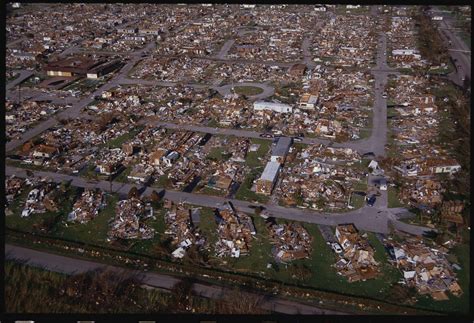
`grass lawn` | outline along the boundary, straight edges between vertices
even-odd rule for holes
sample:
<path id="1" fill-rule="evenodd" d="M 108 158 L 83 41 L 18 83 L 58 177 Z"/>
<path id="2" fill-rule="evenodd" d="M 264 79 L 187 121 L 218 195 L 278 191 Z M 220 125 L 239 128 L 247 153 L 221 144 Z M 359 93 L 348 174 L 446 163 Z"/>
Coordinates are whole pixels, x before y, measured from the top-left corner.
<path id="1" fill-rule="evenodd" d="M 251 144 L 259 144 L 260 146 L 257 151 L 253 152 L 249 151 L 246 158 L 245 164 L 250 167 L 252 168 L 264 165 L 264 161 L 259 160 L 258 158 L 264 158 L 267 154 L 269 150 L 271 145 L 271 141 L 269 140 L 251 138 Z"/>
<path id="2" fill-rule="evenodd" d="M 54 235 L 57 237 L 65 238 L 71 240 L 99 245 L 103 246 L 110 247 L 109 243 L 106 241 L 107 237 L 107 233 L 109 229 L 108 222 L 114 217 L 116 204 L 120 198 L 115 194 L 112 195 L 107 195 L 107 205 L 99 214 L 96 218 L 84 224 L 76 223 L 68 223 L 67 226 L 63 225 L 59 226 Z"/>
<path id="3" fill-rule="evenodd" d="M 204 207 L 200 211 L 201 214 L 200 218 L 200 222 L 198 226 L 201 231 L 206 238 L 208 245 L 210 246 L 211 254 L 214 254 L 214 246 L 218 239 L 217 232 L 217 224 L 214 218 L 214 213 L 213 209 Z"/>
<path id="4" fill-rule="evenodd" d="M 41 214 L 32 214 L 27 217 L 22 217 L 20 216 L 25 204 L 27 196 L 31 189 L 30 188 L 21 193 L 12 203 L 10 208 L 14 214 L 5 217 L 5 221 L 6 227 L 27 232 L 35 232 L 34 226 L 53 219 L 59 215 L 63 219 L 65 219 L 72 208 L 73 200 L 78 188 L 70 187 L 64 195 L 64 199 L 60 204 L 60 212 L 53 212 L 47 211 Z M 51 233 L 54 233 L 55 229 L 53 226 Z M 55 224 L 56 227 L 61 224 Z"/>
<path id="5" fill-rule="evenodd" d="M 402 74 L 411 74 L 413 73 L 413 69 L 411 68 L 400 68 L 396 69 Z"/>
<path id="6" fill-rule="evenodd" d="M 111 148 L 121 148 L 123 143 L 135 137 L 143 128 L 142 125 L 131 130 L 127 133 L 123 135 L 111 140 L 103 145 L 103 146 Z"/>
<path id="7" fill-rule="evenodd" d="M 207 195 L 218 196 L 225 196 L 227 192 L 219 189 L 215 189 L 205 186 L 199 190 L 197 191 L 193 190 L 193 193 L 199 193 Z"/>
<path id="8" fill-rule="evenodd" d="M 260 170 L 254 169 L 247 176 L 243 182 L 240 186 L 235 195 L 236 199 L 248 201 L 257 201 L 261 203 L 266 203 L 269 199 L 269 197 L 264 195 L 255 193 L 251 189 L 254 180 L 258 178 L 259 175 L 263 169 Z"/>
<path id="9" fill-rule="evenodd" d="M 167 188 L 171 185 L 171 181 L 168 176 L 168 173 L 164 173 L 166 174 L 160 176 L 155 182 L 152 187 Z"/>
<path id="10" fill-rule="evenodd" d="M 467 34 L 469 33 L 462 32 L 461 34 L 461 38 L 466 44 L 469 48 L 470 51 L 471 49 L 471 35 Z"/>
<path id="11" fill-rule="evenodd" d="M 395 272 L 389 271 L 389 268 L 383 268 L 381 276 L 376 279 L 351 283 L 348 283 L 346 278 L 337 274 L 335 268 L 331 267 L 336 261 L 337 257 L 326 243 L 315 224 L 309 224 L 305 223 L 304 226 L 313 238 L 311 259 L 296 261 L 293 263 L 301 263 L 310 268 L 313 274 L 310 279 L 302 284 L 318 288 L 324 290 L 339 292 L 359 296 L 366 296 L 379 299 L 383 299 L 388 295 L 390 283 L 397 279 Z M 280 270 L 275 277 L 286 282 L 295 281 L 290 276 L 286 270 Z M 379 261 L 386 255 L 380 253 L 380 246 L 375 245 L 376 250 L 375 255 L 376 260 Z"/>
<path id="12" fill-rule="evenodd" d="M 237 94 L 248 96 L 252 96 L 257 95 L 263 93 L 263 89 L 259 88 L 260 87 L 246 86 L 235 86 L 234 89 Z"/>
<path id="13" fill-rule="evenodd" d="M 364 204 L 365 200 L 363 196 L 353 194 L 352 197 L 351 203 L 354 208 L 354 209 L 358 209 L 364 206 Z"/>
<path id="14" fill-rule="evenodd" d="M 207 156 L 208 159 L 214 160 L 219 162 L 220 161 L 224 162 L 228 160 L 231 156 L 231 154 L 227 153 L 225 147 L 213 147 Z"/>
<path id="15" fill-rule="evenodd" d="M 132 170 L 134 165 L 130 165 L 130 166 L 125 168 L 118 176 L 113 179 L 113 181 L 115 181 L 127 183 L 128 181 L 127 177 L 130 173 Z"/>
<path id="16" fill-rule="evenodd" d="M 387 117 L 395 117 L 399 115 L 399 113 L 394 109 L 396 108 L 387 108 Z"/>
<path id="17" fill-rule="evenodd" d="M 365 198 L 362 196 L 354 194 L 352 194 L 351 202 L 352 206 L 356 209 L 363 207 L 365 203 Z M 364 179 L 354 184 L 353 189 L 355 191 L 361 191 L 366 192 L 367 190 L 367 181 Z"/>
<path id="18" fill-rule="evenodd" d="M 264 273 L 268 271 L 267 264 L 274 261 L 271 252 L 271 245 L 269 239 L 268 231 L 266 228 L 264 219 L 259 216 L 253 216 L 253 219 L 257 234 L 251 244 L 249 256 L 242 256 L 239 258 L 231 258 L 225 259 L 228 261 L 228 265 L 238 272 L 243 272 Z"/>
<path id="19" fill-rule="evenodd" d="M 144 254 L 148 254 L 153 253 L 153 248 L 162 240 L 168 238 L 168 236 L 165 236 L 164 233 L 166 227 L 164 215 L 165 215 L 166 211 L 165 209 L 155 209 L 154 213 L 156 220 L 152 218 L 145 220 L 146 225 L 154 229 L 155 229 L 155 234 L 152 239 L 144 240 L 136 240 L 133 244 L 129 250 L 133 252 Z"/>
<path id="20" fill-rule="evenodd" d="M 388 207 L 390 208 L 405 207 L 405 205 L 400 202 L 397 196 L 397 192 L 396 188 L 392 187 L 388 187 Z"/>
<path id="21" fill-rule="evenodd" d="M 359 133 L 359 138 L 357 140 L 369 138 L 371 135 L 372 130 L 370 129 L 361 129 Z"/>
<path id="22" fill-rule="evenodd" d="M 205 126 L 214 128 L 219 127 L 219 123 L 213 118 L 207 123 L 207 125 Z"/>

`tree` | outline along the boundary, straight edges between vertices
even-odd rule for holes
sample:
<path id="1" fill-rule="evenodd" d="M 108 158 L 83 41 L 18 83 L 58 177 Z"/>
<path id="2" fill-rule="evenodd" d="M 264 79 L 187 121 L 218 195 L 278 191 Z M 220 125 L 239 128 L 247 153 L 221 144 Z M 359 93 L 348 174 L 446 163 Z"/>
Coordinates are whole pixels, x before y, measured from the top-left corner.
<path id="1" fill-rule="evenodd" d="M 172 296 L 170 301 L 168 310 L 173 313 L 177 313 L 187 311 L 189 311 L 192 306 L 192 298 L 194 294 L 192 287 L 193 287 L 193 281 L 189 278 L 182 278 L 182 280 L 175 284 L 171 290 Z"/>
<path id="2" fill-rule="evenodd" d="M 216 312 L 219 314 L 268 314 L 269 312 L 263 309 L 262 309 L 260 305 L 263 299 L 263 296 L 255 295 L 256 294 L 243 293 L 238 287 L 234 287 L 231 291 L 227 292 L 224 297 L 216 301 Z"/>
<path id="3" fill-rule="evenodd" d="M 157 204 L 161 201 L 161 197 L 160 196 L 156 191 L 157 190 L 153 190 L 151 194 L 150 195 L 150 199 L 152 202 L 153 203 Z"/>
<path id="4" fill-rule="evenodd" d="M 135 198 L 139 198 L 139 194 L 138 190 L 134 185 L 130 190 L 128 194 L 128 199 Z"/>

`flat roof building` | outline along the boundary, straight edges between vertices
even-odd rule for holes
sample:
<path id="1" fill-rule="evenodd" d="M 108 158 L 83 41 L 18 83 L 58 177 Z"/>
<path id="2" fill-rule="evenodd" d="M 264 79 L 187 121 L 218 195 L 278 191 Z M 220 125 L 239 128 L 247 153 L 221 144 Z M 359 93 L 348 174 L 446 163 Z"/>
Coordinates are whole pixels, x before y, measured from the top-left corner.
<path id="1" fill-rule="evenodd" d="M 288 137 L 279 137 L 277 142 L 275 146 L 272 148 L 271 157 L 271 161 L 274 162 L 279 162 L 280 164 L 284 163 L 286 155 L 288 152 L 292 143 L 292 138 Z"/>
<path id="2" fill-rule="evenodd" d="M 270 102 L 259 100 L 260 101 L 255 101 L 253 105 L 254 109 L 255 110 L 259 111 L 264 110 L 269 110 L 274 111 L 280 113 L 290 113 L 292 112 L 292 108 L 290 105 L 281 103 L 271 102 Z"/>
<path id="3" fill-rule="evenodd" d="M 266 195 L 270 195 L 276 182 L 278 178 L 278 174 L 281 166 L 279 162 L 269 161 L 266 166 L 261 176 L 257 181 L 256 186 L 256 192 L 262 194 Z"/>

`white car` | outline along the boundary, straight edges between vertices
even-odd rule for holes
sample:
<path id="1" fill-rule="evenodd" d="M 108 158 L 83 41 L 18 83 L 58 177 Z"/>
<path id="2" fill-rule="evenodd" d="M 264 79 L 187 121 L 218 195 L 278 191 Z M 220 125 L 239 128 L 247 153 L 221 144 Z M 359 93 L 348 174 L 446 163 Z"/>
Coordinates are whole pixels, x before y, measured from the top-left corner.
<path id="1" fill-rule="evenodd" d="M 331 244 L 332 249 L 338 254 L 342 253 L 343 251 L 340 245 L 338 244 L 340 243 L 335 242 Z"/>

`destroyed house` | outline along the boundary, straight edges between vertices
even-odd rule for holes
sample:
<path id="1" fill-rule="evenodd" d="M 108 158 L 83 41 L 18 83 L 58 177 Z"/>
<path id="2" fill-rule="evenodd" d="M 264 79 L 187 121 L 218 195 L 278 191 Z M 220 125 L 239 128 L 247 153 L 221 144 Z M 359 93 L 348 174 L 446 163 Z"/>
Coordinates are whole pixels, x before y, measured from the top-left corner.
<path id="1" fill-rule="evenodd" d="M 337 239 L 338 239 L 339 244 L 344 248 L 342 249 L 347 249 L 357 242 L 359 235 L 357 230 L 353 224 L 350 224 L 346 225 L 338 225 L 336 228 L 335 234 Z"/>

